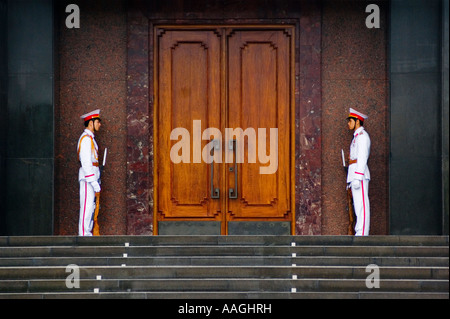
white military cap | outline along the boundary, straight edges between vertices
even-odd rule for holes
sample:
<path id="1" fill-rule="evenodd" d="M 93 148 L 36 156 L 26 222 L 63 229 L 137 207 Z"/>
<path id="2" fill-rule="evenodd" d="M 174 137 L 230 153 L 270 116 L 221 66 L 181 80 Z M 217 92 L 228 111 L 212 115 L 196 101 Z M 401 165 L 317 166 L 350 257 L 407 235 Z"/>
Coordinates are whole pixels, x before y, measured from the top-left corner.
<path id="1" fill-rule="evenodd" d="M 96 119 L 96 118 L 100 119 L 100 109 L 98 109 L 91 112 L 85 114 L 80 117 L 80 118 L 84 120 L 85 122 L 90 120 L 91 119 Z"/>
<path id="2" fill-rule="evenodd" d="M 368 116 L 352 108 L 349 109 L 349 114 L 347 118 L 356 118 L 360 120 L 361 121 L 363 121 L 368 118 Z"/>

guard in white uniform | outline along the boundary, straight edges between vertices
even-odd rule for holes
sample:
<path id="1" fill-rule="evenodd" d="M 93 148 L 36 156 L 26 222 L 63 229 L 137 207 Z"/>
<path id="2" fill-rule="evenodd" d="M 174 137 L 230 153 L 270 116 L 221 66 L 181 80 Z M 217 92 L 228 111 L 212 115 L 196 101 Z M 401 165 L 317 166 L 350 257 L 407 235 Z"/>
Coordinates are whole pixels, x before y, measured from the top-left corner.
<path id="1" fill-rule="evenodd" d="M 368 116 L 359 112 L 352 108 L 350 108 L 350 113 L 348 117 L 348 128 L 354 132 L 354 137 L 350 146 L 349 164 L 348 169 L 347 182 L 352 191 L 354 210 L 356 217 L 355 236 L 365 236 L 369 235 L 370 223 L 370 217 L 369 190 L 370 172 L 367 163 L 370 153 L 370 149 L 371 143 L 369 135 L 363 127 L 364 121 Z"/>
<path id="2" fill-rule="evenodd" d="M 95 111 L 82 115 L 80 118 L 84 120 L 84 124 L 86 128 L 79 138 L 77 146 L 78 158 L 81 164 L 79 171 L 80 197 L 79 233 L 79 236 L 92 236 L 93 220 L 93 216 L 95 208 L 95 193 L 101 192 L 100 186 L 98 182 L 100 177 L 99 163 L 98 158 L 98 146 L 95 140 L 94 132 L 99 131 L 101 125 L 100 110 L 95 110 Z"/>

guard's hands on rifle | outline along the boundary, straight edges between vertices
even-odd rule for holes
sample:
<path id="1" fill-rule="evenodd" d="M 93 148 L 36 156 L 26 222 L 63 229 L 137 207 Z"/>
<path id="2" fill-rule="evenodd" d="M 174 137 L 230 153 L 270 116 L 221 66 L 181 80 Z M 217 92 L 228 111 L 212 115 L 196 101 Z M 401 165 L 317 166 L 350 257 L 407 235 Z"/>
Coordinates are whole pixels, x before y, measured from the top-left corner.
<path id="1" fill-rule="evenodd" d="M 353 180 L 351 184 L 352 189 L 357 190 L 361 187 L 361 181 L 359 180 Z"/>
<path id="2" fill-rule="evenodd" d="M 92 182 L 91 181 L 91 185 L 93 188 L 95 193 L 99 193 L 101 190 L 99 183 L 96 181 Z"/>

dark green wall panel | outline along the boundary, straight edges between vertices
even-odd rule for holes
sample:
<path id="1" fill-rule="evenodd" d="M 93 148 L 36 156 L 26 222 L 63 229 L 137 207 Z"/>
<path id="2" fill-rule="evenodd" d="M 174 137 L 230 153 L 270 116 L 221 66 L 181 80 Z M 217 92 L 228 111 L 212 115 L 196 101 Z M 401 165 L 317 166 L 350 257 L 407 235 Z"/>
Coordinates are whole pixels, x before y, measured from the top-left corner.
<path id="1" fill-rule="evenodd" d="M 6 176 L 7 186 L 6 227 L 9 235 L 52 235 L 53 217 L 52 211 L 53 205 L 53 183 L 51 182 L 53 174 L 53 159 L 12 158 L 7 160 L 7 171 Z"/>
<path id="2" fill-rule="evenodd" d="M 0 0 L 0 123 L 4 123 L 0 127 L 0 235 L 6 232 L 5 220 L 6 204 L 6 184 L 5 180 L 6 168 L 6 127 L 5 123 L 6 119 L 7 101 L 7 90 L 8 86 L 7 84 L 8 74 L 7 53 L 7 49 L 6 45 L 7 41 L 7 0 Z"/>
<path id="3" fill-rule="evenodd" d="M 426 235 L 441 234 L 443 214 L 442 195 L 443 186 L 442 181 L 442 122 L 442 45 L 442 0 L 392 0 L 390 14 L 390 110 L 391 114 L 390 123 L 390 234 L 422 234 Z"/>
<path id="4" fill-rule="evenodd" d="M 0 39 L 5 44 L 7 59 L 7 70 L 2 70 L 2 81 L 7 80 L 6 107 L 2 107 L 1 114 L 5 140 L 2 155 L 4 165 L 1 174 L 3 191 L 6 195 L 3 201 L 1 215 L 4 226 L 0 230 L 5 235 L 53 235 L 54 125 L 54 101 L 53 36 L 53 0 L 3 0 L 2 3 L 6 8 L 7 19 L 2 22 L 7 34 L 6 39 Z"/>

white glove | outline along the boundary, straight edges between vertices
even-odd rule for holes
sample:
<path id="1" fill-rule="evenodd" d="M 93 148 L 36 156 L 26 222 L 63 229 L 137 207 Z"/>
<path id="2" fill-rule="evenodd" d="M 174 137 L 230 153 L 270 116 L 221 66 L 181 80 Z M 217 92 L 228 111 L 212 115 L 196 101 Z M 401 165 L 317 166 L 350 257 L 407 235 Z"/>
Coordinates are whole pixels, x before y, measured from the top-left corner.
<path id="1" fill-rule="evenodd" d="M 95 193 L 99 193 L 101 190 L 99 183 L 96 181 L 90 183 L 93 188 Z"/>
<path id="2" fill-rule="evenodd" d="M 351 188 L 355 190 L 358 190 L 359 189 L 361 185 L 361 181 L 359 180 L 353 180 L 351 184 Z"/>

